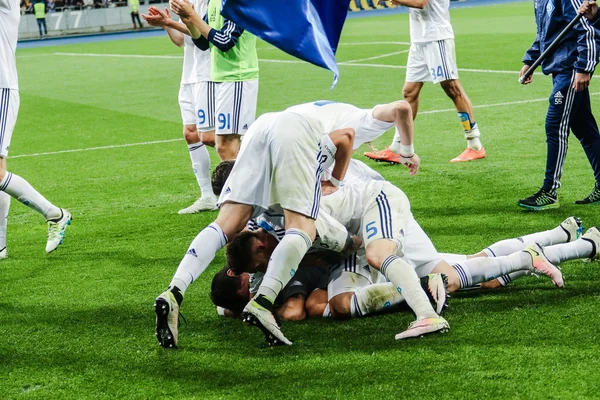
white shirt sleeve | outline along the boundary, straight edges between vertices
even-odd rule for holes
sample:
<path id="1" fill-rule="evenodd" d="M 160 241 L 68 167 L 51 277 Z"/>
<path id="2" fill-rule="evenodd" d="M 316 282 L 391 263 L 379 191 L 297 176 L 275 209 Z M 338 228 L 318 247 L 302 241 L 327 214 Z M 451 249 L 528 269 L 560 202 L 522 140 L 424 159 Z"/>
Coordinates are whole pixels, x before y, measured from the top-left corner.
<path id="1" fill-rule="evenodd" d="M 313 246 L 341 253 L 345 246 L 348 235 L 348 231 L 345 227 L 326 212 L 321 209 L 317 219 L 315 222 L 318 239 L 313 245 Z"/>

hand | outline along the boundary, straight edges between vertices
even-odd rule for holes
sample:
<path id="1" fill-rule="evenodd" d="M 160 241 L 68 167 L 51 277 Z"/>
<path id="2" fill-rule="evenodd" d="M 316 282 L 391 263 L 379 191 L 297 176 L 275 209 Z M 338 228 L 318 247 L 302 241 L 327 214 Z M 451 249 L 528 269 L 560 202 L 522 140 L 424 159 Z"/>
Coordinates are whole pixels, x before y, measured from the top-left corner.
<path id="1" fill-rule="evenodd" d="M 598 8 L 598 4 L 594 1 L 590 2 L 588 1 L 584 1 L 580 7 L 578 11 L 579 14 L 583 14 L 589 21 L 595 20 L 597 14 Z"/>
<path id="2" fill-rule="evenodd" d="M 400 156 L 400 163 L 408 168 L 409 172 L 409 175 L 416 175 L 418 171 L 420 164 L 420 160 L 419 156 L 415 153 L 410 157 L 405 157 L 401 155 Z"/>
<path id="3" fill-rule="evenodd" d="M 166 27 L 171 19 L 170 16 L 170 12 L 167 7 L 164 12 L 156 7 L 151 6 L 148 10 L 148 15 L 142 14 L 142 17 L 149 25 L 157 27 Z"/>
<path id="4" fill-rule="evenodd" d="M 521 69 L 519 74 L 519 78 L 520 78 L 529 70 L 530 66 L 528 65 L 524 65 Z M 527 78 L 522 84 L 525 85 L 532 83 L 532 80 L 533 74 Z"/>
<path id="5" fill-rule="evenodd" d="M 325 196 L 334 193 L 338 188 L 330 181 L 322 181 L 321 184 L 322 195 Z"/>
<path id="6" fill-rule="evenodd" d="M 583 72 L 584 73 L 577 72 L 575 76 L 575 81 L 574 79 L 573 87 L 577 92 L 585 90 L 589 86 L 590 80 L 591 79 L 590 74 Z"/>
<path id="7" fill-rule="evenodd" d="M 174 13 L 178 15 L 183 19 L 189 18 L 195 13 L 194 8 L 187 0 L 170 0 L 170 7 Z"/>

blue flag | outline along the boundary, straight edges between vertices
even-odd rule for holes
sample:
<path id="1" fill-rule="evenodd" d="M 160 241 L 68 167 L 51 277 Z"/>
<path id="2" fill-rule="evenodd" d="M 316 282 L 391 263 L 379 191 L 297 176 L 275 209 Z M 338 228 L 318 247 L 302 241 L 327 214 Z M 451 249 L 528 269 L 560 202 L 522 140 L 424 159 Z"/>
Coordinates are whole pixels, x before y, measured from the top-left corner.
<path id="1" fill-rule="evenodd" d="M 316 65 L 331 70 L 334 74 L 333 88 L 336 84 L 339 73 L 335 57 L 342 29 L 348 10 L 350 0 L 289 0 L 285 1 L 263 0 L 223 0 L 222 16 L 231 20 L 239 26 L 289 54 Z"/>

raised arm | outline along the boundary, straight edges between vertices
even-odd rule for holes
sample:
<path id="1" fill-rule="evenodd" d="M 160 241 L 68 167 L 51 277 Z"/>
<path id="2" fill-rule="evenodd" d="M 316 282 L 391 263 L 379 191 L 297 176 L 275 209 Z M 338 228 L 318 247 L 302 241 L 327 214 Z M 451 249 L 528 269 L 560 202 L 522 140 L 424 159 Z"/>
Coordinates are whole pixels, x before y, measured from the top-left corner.
<path id="1" fill-rule="evenodd" d="M 179 47 L 182 47 L 184 43 L 184 35 L 191 35 L 185 24 L 172 20 L 170 16 L 170 12 L 167 7 L 164 11 L 152 6 L 148 8 L 148 15 L 142 14 L 142 16 L 149 25 L 163 28 L 167 33 L 172 42 Z"/>

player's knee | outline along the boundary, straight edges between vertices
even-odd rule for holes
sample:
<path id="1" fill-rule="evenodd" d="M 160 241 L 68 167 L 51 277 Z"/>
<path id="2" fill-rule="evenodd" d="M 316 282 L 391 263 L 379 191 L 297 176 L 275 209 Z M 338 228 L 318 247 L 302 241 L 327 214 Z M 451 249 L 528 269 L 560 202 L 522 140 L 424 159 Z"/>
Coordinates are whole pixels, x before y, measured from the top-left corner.
<path id="1" fill-rule="evenodd" d="M 396 120 L 400 120 L 410 118 L 412 118 L 412 109 L 410 105 L 407 101 L 401 100 L 403 101 L 398 101 L 394 103 L 394 110 L 395 118 Z"/>
<path id="2" fill-rule="evenodd" d="M 305 305 L 304 296 L 298 295 L 299 296 L 289 298 L 278 310 L 278 314 L 281 319 L 288 321 L 297 321 L 304 320 L 306 317 Z"/>
<path id="3" fill-rule="evenodd" d="M 200 141 L 200 137 L 196 128 L 196 126 L 192 125 L 185 125 L 184 128 L 183 134 L 185 139 L 188 144 L 192 144 L 197 143 Z"/>
<path id="4" fill-rule="evenodd" d="M 462 93 L 462 88 L 459 83 L 458 80 L 452 79 L 453 80 L 448 80 L 441 83 L 441 85 L 444 91 L 450 99 L 455 99 L 462 96 L 463 92 Z"/>
<path id="5" fill-rule="evenodd" d="M 375 268 L 380 269 L 382 264 L 389 255 L 390 254 L 383 254 L 382 252 L 378 251 L 375 248 L 371 249 L 367 248 L 366 255 L 367 261 L 369 265 Z"/>
<path id="6" fill-rule="evenodd" d="M 347 319 L 351 317 L 350 297 L 342 295 L 334 296 L 329 302 L 330 312 L 332 317 L 336 319 Z"/>
<path id="7" fill-rule="evenodd" d="M 207 132 L 200 132 L 199 134 L 202 142 L 206 145 L 211 147 L 215 147 L 215 135 L 214 131 L 209 131 Z"/>
<path id="8" fill-rule="evenodd" d="M 322 317 L 325 311 L 327 304 L 327 290 L 321 289 L 315 289 L 309 296 L 306 301 L 305 306 L 306 312 L 308 317 L 312 318 L 317 317 Z"/>

